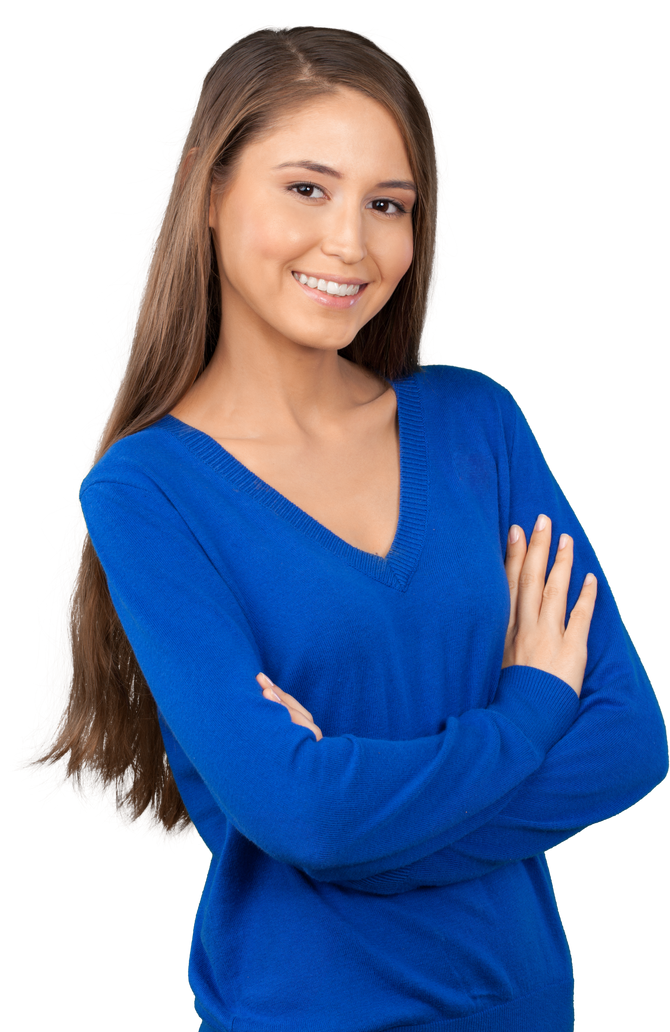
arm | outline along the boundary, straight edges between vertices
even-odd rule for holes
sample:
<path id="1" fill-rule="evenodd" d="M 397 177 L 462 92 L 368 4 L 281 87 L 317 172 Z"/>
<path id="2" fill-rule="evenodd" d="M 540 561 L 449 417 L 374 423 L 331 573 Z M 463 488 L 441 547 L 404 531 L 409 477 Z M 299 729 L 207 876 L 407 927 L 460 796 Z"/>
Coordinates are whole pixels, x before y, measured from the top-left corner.
<path id="1" fill-rule="evenodd" d="M 554 479 L 527 424 L 517 405 L 510 400 L 513 429 L 507 504 L 500 504 L 508 522 L 522 525 L 528 534 L 538 511 L 550 515 L 555 530 L 554 555 L 559 533 L 566 532 L 574 538 L 574 562 L 567 607 L 571 608 L 587 571 L 593 571 L 598 578 L 598 595 L 588 639 L 588 657 L 577 720 L 547 754 L 541 766 L 516 789 L 489 820 L 446 847 L 411 864 L 397 866 L 370 878 L 343 882 L 362 891 L 385 894 L 404 891 L 423 885 L 442 885 L 480 876 L 498 867 L 544 852 L 594 823 L 607 819 L 636 803 L 664 778 L 668 768 L 667 740 L 663 721 L 653 690 L 620 617 L 614 598 L 593 550 L 568 503 Z"/>
<path id="2" fill-rule="evenodd" d="M 578 701 L 574 691 L 556 676 L 514 666 L 502 672 L 492 705 L 451 718 L 442 734 L 405 741 L 390 741 L 345 735 L 317 740 L 310 730 L 292 723 L 286 709 L 262 697 L 255 675 L 266 666 L 241 605 L 165 494 L 140 470 L 129 463 L 123 465 L 123 482 L 89 478 L 82 491 L 82 505 L 94 546 L 106 572 L 112 599 L 166 724 L 224 814 L 240 832 L 270 855 L 315 876 L 333 869 L 346 870 L 353 879 L 396 866 L 395 855 L 402 852 L 414 861 L 461 837 L 475 814 L 485 814 L 540 766 L 548 749 L 563 735 L 575 717 Z M 278 815 L 291 813 L 291 822 Z"/>
<path id="3" fill-rule="evenodd" d="M 566 736 L 548 753 L 542 766 L 526 780 L 492 819 L 447 847 L 413 863 L 365 879 L 343 883 L 357 890 L 383 894 L 400 892 L 425 885 L 443 885 L 480 876 L 500 867 L 544 852 L 571 837 L 589 825 L 609 818 L 633 805 L 664 779 L 668 763 L 662 758 L 666 747 L 662 718 L 653 703 L 646 704 L 643 699 L 626 708 L 617 708 L 617 692 L 604 692 L 596 700 L 581 707 L 577 720 Z"/>

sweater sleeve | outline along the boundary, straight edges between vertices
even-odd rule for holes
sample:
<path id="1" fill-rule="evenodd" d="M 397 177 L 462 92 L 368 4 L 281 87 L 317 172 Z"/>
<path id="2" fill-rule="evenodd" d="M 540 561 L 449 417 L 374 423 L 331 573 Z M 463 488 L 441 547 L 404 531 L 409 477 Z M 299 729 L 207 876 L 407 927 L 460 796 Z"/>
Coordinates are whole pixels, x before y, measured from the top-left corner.
<path id="1" fill-rule="evenodd" d="M 588 641 L 588 660 L 576 721 L 548 752 L 541 765 L 510 793 L 492 817 L 446 847 L 409 865 L 398 865 L 373 877 L 344 883 L 355 889 L 382 894 L 401 892 L 423 885 L 442 885 L 480 876 L 498 867 L 542 853 L 594 823 L 607 819 L 635 804 L 661 781 L 668 771 L 668 747 L 663 719 L 650 682 L 619 615 L 615 600 L 590 543 L 548 467 L 527 422 L 510 396 L 504 392 L 511 432 L 509 504 L 500 507 L 509 513 L 507 524 L 521 524 L 528 540 L 537 514 L 543 512 L 551 517 L 553 543 L 548 568 L 552 565 L 560 533 L 567 532 L 574 537 L 574 562 L 568 601 L 568 614 L 577 598 L 587 571 L 598 577 L 598 595 Z"/>
<path id="2" fill-rule="evenodd" d="M 662 719 L 654 706 L 642 707 L 630 714 L 631 723 L 617 746 L 613 740 L 616 729 L 616 715 L 610 711 L 603 721 L 603 754 L 606 741 L 611 741 L 612 771 L 596 756 L 593 748 L 583 755 L 575 755 L 576 750 L 585 743 L 591 721 L 598 718 L 599 699 L 595 706 L 595 717 L 589 718 L 591 707 L 582 709 L 572 729 L 548 754 L 539 770 L 529 777 L 494 817 L 452 844 L 414 863 L 392 869 L 364 879 L 341 882 L 350 888 L 380 894 L 392 894 L 423 886 L 438 886 L 479 877 L 498 868 L 542 853 L 573 836 L 590 825 L 609 818 L 633 805 L 662 781 L 667 772 L 667 751 Z M 627 741 L 628 734 L 634 735 L 633 725 L 638 730 L 638 741 Z"/>
<path id="3" fill-rule="evenodd" d="M 264 699 L 255 675 L 266 666 L 241 602 L 226 582 L 169 498 L 141 469 L 124 462 L 121 477 L 88 475 L 80 497 L 91 539 L 105 571 L 111 597 L 163 719 L 218 806 L 239 831 L 266 853 L 317 878 L 335 871 L 355 879 L 397 867 L 396 854 L 411 863 L 464 836 L 473 814 L 485 815 L 540 766 L 548 750 L 566 733 L 576 716 L 579 701 L 573 690 L 559 679 L 530 668 L 513 667 L 503 671 L 491 705 L 450 718 L 440 734 L 402 741 L 364 738 L 348 734 L 317 740 L 309 729 L 292 723 L 286 708 Z"/>

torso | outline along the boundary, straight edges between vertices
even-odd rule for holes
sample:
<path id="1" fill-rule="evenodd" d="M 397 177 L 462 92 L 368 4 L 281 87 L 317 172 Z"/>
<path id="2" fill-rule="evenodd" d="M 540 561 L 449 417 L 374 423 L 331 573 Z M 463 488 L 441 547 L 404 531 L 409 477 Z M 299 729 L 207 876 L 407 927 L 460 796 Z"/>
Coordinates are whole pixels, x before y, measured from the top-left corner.
<path id="1" fill-rule="evenodd" d="M 388 553 L 395 537 L 399 517 L 400 483 L 399 439 L 395 390 L 378 385 L 379 393 L 370 400 L 353 408 L 349 417 L 327 441 L 309 439 L 298 442 L 229 436 L 212 432 L 180 404 L 172 410 L 172 414 L 214 437 L 224 448 L 253 473 L 336 535 L 360 550 L 384 556 Z"/>

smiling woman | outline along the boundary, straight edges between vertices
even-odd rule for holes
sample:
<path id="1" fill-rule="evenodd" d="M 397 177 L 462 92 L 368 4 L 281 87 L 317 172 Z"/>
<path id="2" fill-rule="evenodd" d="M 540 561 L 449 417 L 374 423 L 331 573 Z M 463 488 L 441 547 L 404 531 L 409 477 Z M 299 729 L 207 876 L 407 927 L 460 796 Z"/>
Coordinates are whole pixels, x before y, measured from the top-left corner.
<path id="1" fill-rule="evenodd" d="M 171 411 L 172 415 L 208 434 L 265 481 L 346 540 L 377 554 L 386 555 L 393 539 L 398 518 L 399 474 L 394 396 L 385 383 L 338 355 L 385 306 L 413 261 L 412 213 L 416 192 L 406 148 L 394 117 L 380 103 L 351 89 L 338 89 L 276 119 L 271 130 L 245 147 L 225 184 L 212 191 L 209 218 L 221 288 L 221 316 L 218 345 L 204 372 Z M 303 398 L 299 411 L 295 406 L 296 374 L 282 387 L 288 363 L 302 362 Z M 296 180 L 296 172 L 310 172 L 311 181 Z M 310 372 L 303 366 L 309 354 Z"/>
<path id="2" fill-rule="evenodd" d="M 277 347 L 268 338 L 268 329 L 296 343 L 322 349 L 345 348 L 367 322 L 382 309 L 411 265 L 413 250 L 412 208 L 416 192 L 403 139 L 392 115 L 377 102 L 351 89 L 342 89 L 312 101 L 278 121 L 271 132 L 246 147 L 236 163 L 233 177 L 221 194 L 212 194 L 210 217 L 221 280 L 223 320 L 220 335 L 227 347 L 241 347 L 239 320 L 245 320 L 245 332 L 259 333 L 272 354 Z M 289 160 L 286 156 L 312 154 L 319 160 Z M 297 174 L 310 172 L 310 181 L 296 181 Z"/>
<path id="3" fill-rule="evenodd" d="M 407 72 L 367 39 L 338 29 L 296 28 L 254 33 L 225 52 L 208 74 L 180 164 L 149 275 L 128 368 L 80 499 L 89 530 L 72 611 L 73 677 L 70 703 L 48 761 L 68 757 L 68 774 L 95 771 L 136 817 L 149 806 L 168 830 L 193 821 L 213 855 L 193 934 L 190 975 L 203 1032 L 501 1032 L 566 1032 L 574 1026 L 572 969 L 544 854 L 547 849 L 640 800 L 667 772 L 666 734 L 653 691 L 628 636 L 592 547 L 551 473 L 519 408 L 506 390 L 482 374 L 448 366 L 419 366 L 418 354 L 435 241 L 436 177 L 431 128 L 424 104 Z"/>
<path id="4" fill-rule="evenodd" d="M 297 501 L 321 516 L 330 504 L 328 522 L 360 544 L 374 534 L 371 553 L 386 554 L 397 526 L 399 498 L 398 437 L 395 398 L 387 378 L 415 371 L 434 249 L 436 202 L 436 168 L 430 121 L 418 91 L 404 69 L 363 36 L 338 30 L 308 28 L 255 33 L 231 47 L 210 70 L 186 141 L 149 275 L 127 371 L 98 449 L 98 460 L 115 444 L 158 422 L 166 413 L 192 420 L 278 484 L 281 474 L 304 472 L 300 484 L 286 485 Z M 110 599 L 106 575 L 88 537 L 73 607 L 74 675 L 71 702 L 50 760 L 69 754 L 69 774 L 90 766 L 106 780 L 122 779 L 129 766 L 136 772 L 124 801 L 137 814 L 151 804 L 168 828 L 189 819 L 164 756 L 153 698 Z M 411 195 L 415 203 L 401 230 L 387 233 L 387 240 L 403 243 L 393 258 L 381 256 L 388 276 L 405 264 L 399 284 L 381 283 L 374 255 L 365 264 L 377 279 L 377 313 L 368 302 L 366 320 L 346 312 L 334 321 L 333 269 L 350 265 L 347 253 L 321 252 L 316 225 L 311 231 L 313 269 L 297 270 L 285 259 L 304 255 L 305 222 L 299 210 L 325 207 L 338 218 L 358 223 L 360 198 L 350 204 L 367 175 L 367 185 Z M 265 304 L 265 290 L 273 291 L 275 303 L 280 286 L 318 300 L 301 317 L 313 346 L 298 342 L 291 304 L 284 333 Z M 361 132 L 361 113 L 371 115 L 391 159 L 387 166 Z M 389 227 L 388 199 L 375 190 L 364 206 L 373 225 Z M 108 729 L 115 720 L 130 723 L 133 746 L 129 752 Z M 347 271 L 344 282 L 360 289 L 342 307 L 358 307 L 369 285 Z M 348 204 L 329 202 L 328 184 L 342 182 L 347 166 L 351 180 L 339 194 Z M 323 165 L 313 158 L 314 138 L 304 136 L 308 125 L 324 138 Z M 98 682 L 98 663 L 113 671 L 116 691 Z M 317 128 L 314 116 L 330 99 L 329 126 Z M 352 155 L 348 132 L 355 127 L 364 160 Z M 247 159 L 260 149 L 276 155 L 264 166 Z M 295 179 L 298 171 L 324 178 L 323 186 Z M 241 251 L 231 256 L 227 241 L 237 229 Z M 252 256 L 239 285 L 235 276 L 240 259 Z M 245 210 L 237 212 L 230 195 L 245 195 Z M 240 173 L 241 163 L 256 182 L 257 194 Z M 216 230 L 224 206 L 232 221 Z M 110 631 L 97 635 L 103 611 Z M 336 507 L 349 504 L 349 526 Z M 400 167 L 407 180 L 387 180 Z M 228 279 L 222 250 L 234 266 Z M 92 640 L 93 651 L 80 650 L 80 642 Z M 293 138 L 300 151 L 281 149 Z M 331 319 L 320 318 L 324 300 Z M 360 249 L 361 227 L 352 229 Z M 332 213 L 325 224 L 337 233 Z M 294 271 L 309 281 L 298 286 Z M 324 330 L 337 338 L 324 342 Z"/>

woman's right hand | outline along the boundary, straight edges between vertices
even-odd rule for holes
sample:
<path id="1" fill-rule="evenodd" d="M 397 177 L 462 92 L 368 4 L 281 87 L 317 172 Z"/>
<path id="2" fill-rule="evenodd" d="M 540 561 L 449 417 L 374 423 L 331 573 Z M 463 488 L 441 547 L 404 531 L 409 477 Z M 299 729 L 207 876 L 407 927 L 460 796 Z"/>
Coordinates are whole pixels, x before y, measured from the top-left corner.
<path id="1" fill-rule="evenodd" d="M 263 690 L 263 697 L 282 704 L 287 708 L 292 722 L 309 728 L 314 734 L 318 742 L 323 736 L 319 727 L 314 723 L 312 714 L 292 696 L 278 687 L 265 673 L 259 672 L 256 679 Z"/>
<path id="2" fill-rule="evenodd" d="M 539 515 L 528 546 L 522 528 L 515 525 L 510 528 L 505 566 L 510 592 L 510 619 L 506 638 L 502 667 L 517 665 L 531 666 L 555 675 L 570 685 L 580 696 L 587 659 L 587 640 L 597 592 L 597 581 L 592 573 L 587 574 L 578 599 L 565 626 L 568 590 L 573 559 L 573 541 L 569 535 L 562 533 L 553 567 L 545 584 L 545 578 L 551 540 L 551 521 L 547 516 Z"/>

